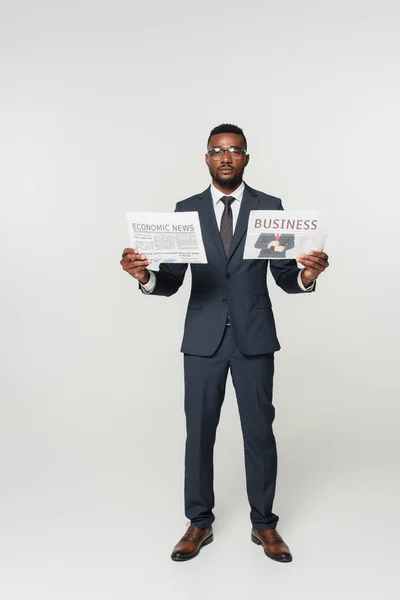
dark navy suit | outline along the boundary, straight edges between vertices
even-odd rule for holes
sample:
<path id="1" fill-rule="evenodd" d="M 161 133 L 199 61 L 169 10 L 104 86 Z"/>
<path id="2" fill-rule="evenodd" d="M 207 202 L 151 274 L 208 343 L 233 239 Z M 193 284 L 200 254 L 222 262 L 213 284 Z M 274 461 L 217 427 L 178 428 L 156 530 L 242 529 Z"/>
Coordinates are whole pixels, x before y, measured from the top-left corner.
<path id="1" fill-rule="evenodd" d="M 210 188 L 200 194 L 177 203 L 176 212 L 198 211 L 208 264 L 191 264 L 192 286 L 186 317 L 183 340 L 181 349 L 184 354 L 185 382 L 185 407 L 187 430 L 185 465 L 185 514 L 197 527 L 208 528 L 214 519 L 213 464 L 213 450 L 228 371 L 230 370 L 237 397 L 244 441 L 247 487 L 252 522 L 258 530 L 274 529 L 279 518 L 272 513 L 276 476 L 276 447 L 272 427 L 274 412 L 272 401 L 272 390 L 274 366 L 274 352 L 280 349 L 266 281 L 268 260 L 243 260 L 243 253 L 250 210 L 282 210 L 281 200 L 255 190 L 246 185 L 229 255 L 225 255 L 214 210 Z M 171 296 L 182 284 L 188 264 L 161 264 L 156 276 L 156 285 L 151 295 Z M 299 293 L 303 291 L 298 284 L 298 268 L 295 260 L 271 261 L 270 268 L 277 284 L 288 293 Z M 227 326 L 228 315 L 231 325 Z"/>

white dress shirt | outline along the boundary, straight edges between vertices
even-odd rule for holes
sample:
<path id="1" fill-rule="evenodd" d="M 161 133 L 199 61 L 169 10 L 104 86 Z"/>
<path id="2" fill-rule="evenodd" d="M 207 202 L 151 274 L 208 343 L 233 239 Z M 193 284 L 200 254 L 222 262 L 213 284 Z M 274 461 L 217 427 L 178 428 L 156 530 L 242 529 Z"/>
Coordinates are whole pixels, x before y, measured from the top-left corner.
<path id="1" fill-rule="evenodd" d="M 220 227 L 222 216 L 225 206 L 221 199 L 227 195 L 219 190 L 211 183 L 211 194 L 216 218 L 218 226 L 218 230 Z M 236 199 L 231 204 L 233 220 L 233 233 L 235 229 L 240 209 L 244 191 L 245 187 L 243 181 L 240 186 L 232 193 L 228 196 Z"/>
<path id="2" fill-rule="evenodd" d="M 221 200 L 221 198 L 227 195 L 223 192 L 219 190 L 211 183 L 211 193 L 215 215 L 219 230 L 220 226 L 221 220 L 225 205 Z M 233 192 L 228 195 L 230 196 L 235 198 L 231 205 L 233 220 L 233 233 L 235 229 L 242 201 L 245 186 L 243 181 L 238 188 Z M 142 289 L 145 293 L 149 294 L 154 290 L 156 283 L 156 275 L 150 270 L 150 278 L 146 284 L 140 284 Z M 303 283 L 301 277 L 301 269 L 298 275 L 298 286 L 304 291 L 312 291 L 316 283 L 313 283 L 306 288 Z"/>

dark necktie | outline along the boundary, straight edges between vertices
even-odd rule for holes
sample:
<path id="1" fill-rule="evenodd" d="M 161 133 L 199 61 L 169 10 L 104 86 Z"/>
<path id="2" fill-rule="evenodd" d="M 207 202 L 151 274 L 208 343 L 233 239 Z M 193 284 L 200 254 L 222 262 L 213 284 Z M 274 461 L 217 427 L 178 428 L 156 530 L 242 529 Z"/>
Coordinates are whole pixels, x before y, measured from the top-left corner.
<path id="1" fill-rule="evenodd" d="M 220 201 L 224 203 L 224 209 L 221 220 L 220 228 L 220 232 L 221 238 L 225 252 L 226 256 L 228 257 L 233 235 L 233 216 L 232 212 L 231 205 L 235 198 L 230 196 L 223 196 Z"/>

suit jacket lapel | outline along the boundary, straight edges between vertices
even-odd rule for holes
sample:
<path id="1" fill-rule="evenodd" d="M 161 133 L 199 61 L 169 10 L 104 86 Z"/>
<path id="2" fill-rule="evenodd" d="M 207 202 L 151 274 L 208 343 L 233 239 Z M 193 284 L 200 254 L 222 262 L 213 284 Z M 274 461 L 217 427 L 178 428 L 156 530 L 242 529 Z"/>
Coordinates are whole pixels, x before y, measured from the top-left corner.
<path id="1" fill-rule="evenodd" d="M 237 221 L 228 258 L 228 263 L 247 230 L 250 210 L 256 210 L 259 203 L 257 192 L 245 184 L 245 188 Z M 221 241 L 221 246 L 223 251 L 222 243 Z"/>

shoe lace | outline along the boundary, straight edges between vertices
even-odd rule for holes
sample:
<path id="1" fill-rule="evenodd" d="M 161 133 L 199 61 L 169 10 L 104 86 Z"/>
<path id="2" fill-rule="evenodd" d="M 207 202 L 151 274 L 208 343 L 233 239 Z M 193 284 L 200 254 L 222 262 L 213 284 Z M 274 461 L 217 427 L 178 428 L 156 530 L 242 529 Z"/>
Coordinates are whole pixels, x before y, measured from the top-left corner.
<path id="1" fill-rule="evenodd" d="M 269 530 L 268 533 L 269 542 L 272 543 L 280 543 L 282 540 L 280 536 L 276 530 Z"/>
<path id="2" fill-rule="evenodd" d="M 187 530 L 183 537 L 183 539 L 190 541 L 197 542 L 201 534 L 201 529 L 198 528 L 189 522 L 188 524 L 187 522 Z"/>

